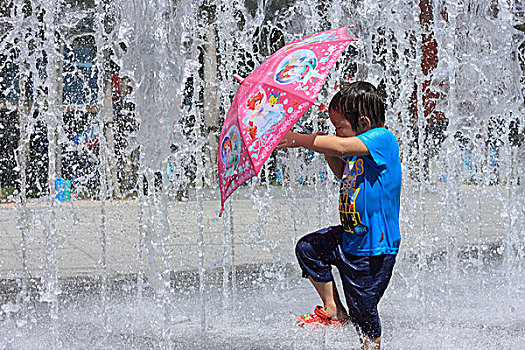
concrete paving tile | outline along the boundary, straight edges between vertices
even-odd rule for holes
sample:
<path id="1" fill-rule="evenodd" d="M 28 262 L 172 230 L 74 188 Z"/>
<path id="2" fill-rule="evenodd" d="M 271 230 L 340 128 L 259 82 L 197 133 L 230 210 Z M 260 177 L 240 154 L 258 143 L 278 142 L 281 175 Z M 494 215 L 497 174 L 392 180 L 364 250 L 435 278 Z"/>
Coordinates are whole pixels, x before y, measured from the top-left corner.
<path id="1" fill-rule="evenodd" d="M 19 251 L 10 249 L 11 250 L 0 249 L 0 278 L 8 278 L 10 274 L 16 273 L 17 270 L 20 269 L 21 261 L 19 254 Z"/>
<path id="2" fill-rule="evenodd" d="M 16 242 L 14 237 L 8 236 L 2 236 L 0 233 L 0 249 L 5 249 L 9 250 L 11 249 L 16 250 L 20 249 L 20 246 L 18 242 Z"/>

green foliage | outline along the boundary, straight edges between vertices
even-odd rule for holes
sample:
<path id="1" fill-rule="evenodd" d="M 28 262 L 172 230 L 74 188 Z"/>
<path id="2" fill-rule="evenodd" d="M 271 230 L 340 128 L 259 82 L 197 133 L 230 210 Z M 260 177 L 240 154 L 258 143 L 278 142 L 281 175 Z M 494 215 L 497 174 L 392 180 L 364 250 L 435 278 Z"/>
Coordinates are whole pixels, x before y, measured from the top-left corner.
<path id="1" fill-rule="evenodd" d="M 5 202 L 12 201 L 13 196 L 17 194 L 17 192 L 18 192 L 14 186 L 7 186 L 9 187 L 5 187 L 1 188 L 0 199 L 1 202 Z"/>

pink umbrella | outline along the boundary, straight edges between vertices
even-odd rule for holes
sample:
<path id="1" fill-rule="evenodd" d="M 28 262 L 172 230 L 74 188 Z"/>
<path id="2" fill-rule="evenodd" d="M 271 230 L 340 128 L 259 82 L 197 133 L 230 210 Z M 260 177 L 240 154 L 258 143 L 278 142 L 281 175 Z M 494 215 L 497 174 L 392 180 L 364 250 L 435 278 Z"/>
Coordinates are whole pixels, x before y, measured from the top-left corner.
<path id="1" fill-rule="evenodd" d="M 306 111 L 313 105 L 331 69 L 341 54 L 354 39 L 349 34 L 349 26 L 311 35 L 287 44 L 267 59 L 245 79 L 235 76 L 241 84 L 226 116 L 220 137 L 218 161 L 219 181 L 221 196 L 221 214 L 224 208 L 224 202 L 241 184 L 258 174 L 264 163 L 283 137 Z"/>

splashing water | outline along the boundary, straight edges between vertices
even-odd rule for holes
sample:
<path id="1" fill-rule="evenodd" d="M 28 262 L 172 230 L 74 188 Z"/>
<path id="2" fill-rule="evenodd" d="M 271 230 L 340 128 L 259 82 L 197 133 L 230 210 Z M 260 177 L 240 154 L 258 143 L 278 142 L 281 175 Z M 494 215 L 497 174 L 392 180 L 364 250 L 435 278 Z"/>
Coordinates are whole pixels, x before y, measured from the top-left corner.
<path id="1" fill-rule="evenodd" d="M 125 1 L 17 0 L 0 6 L 0 123 L 2 203 L 0 207 L 0 348 L 177 348 L 293 349 L 303 346 L 340 347 L 359 344 L 354 329 L 311 331 L 295 328 L 292 316 L 310 311 L 319 300 L 309 282 L 301 279 L 294 255 L 294 242 L 306 233 L 337 222 L 338 185 L 320 156 L 296 149 L 274 153 L 257 178 L 241 188 L 227 203 L 224 218 L 218 219 L 217 154 L 219 129 L 237 88 L 233 73 L 244 76 L 287 42 L 323 29 L 354 25 L 353 36 L 359 39 L 339 60 L 317 101 L 327 104 L 336 87 L 348 81 L 367 80 L 379 86 L 387 103 L 387 125 L 400 140 L 403 170 L 402 221 L 403 241 L 393 279 L 380 307 L 385 346 L 396 349 L 431 348 L 519 348 L 525 346 L 524 234 L 523 152 L 523 7 L 520 2 L 503 0 L 355 1 L 220 1 L 186 0 Z M 314 108 L 300 121 L 315 131 L 332 131 L 325 112 Z M 57 178 L 71 181 L 71 188 L 55 187 Z"/>

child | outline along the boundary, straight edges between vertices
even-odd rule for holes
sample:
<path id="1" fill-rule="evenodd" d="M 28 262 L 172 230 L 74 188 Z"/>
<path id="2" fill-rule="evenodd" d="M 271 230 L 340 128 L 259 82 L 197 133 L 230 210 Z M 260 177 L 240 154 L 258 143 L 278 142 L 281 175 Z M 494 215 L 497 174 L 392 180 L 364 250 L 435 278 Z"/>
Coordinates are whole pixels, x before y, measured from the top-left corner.
<path id="1" fill-rule="evenodd" d="M 281 140 L 278 149 L 290 147 L 302 147 L 324 154 L 329 167 L 342 182 L 339 203 L 341 225 L 329 227 L 307 235 L 299 240 L 296 247 L 296 254 L 304 276 L 311 281 L 324 303 L 323 307 L 317 306 L 313 314 L 298 316 L 298 324 L 303 325 L 312 323 L 316 325 L 330 324 L 341 325 L 350 320 L 357 328 L 363 349 L 380 349 L 381 329 L 377 306 L 389 282 L 400 243 L 399 217 L 401 178 L 401 170 L 398 141 L 392 133 L 384 128 L 385 116 L 384 105 L 374 86 L 366 82 L 354 82 L 336 93 L 329 104 L 329 117 L 336 129 L 336 136 L 318 134 L 301 134 L 290 132 Z M 332 264 L 339 269 L 348 308 L 348 314 L 340 299 L 331 272 Z"/>

